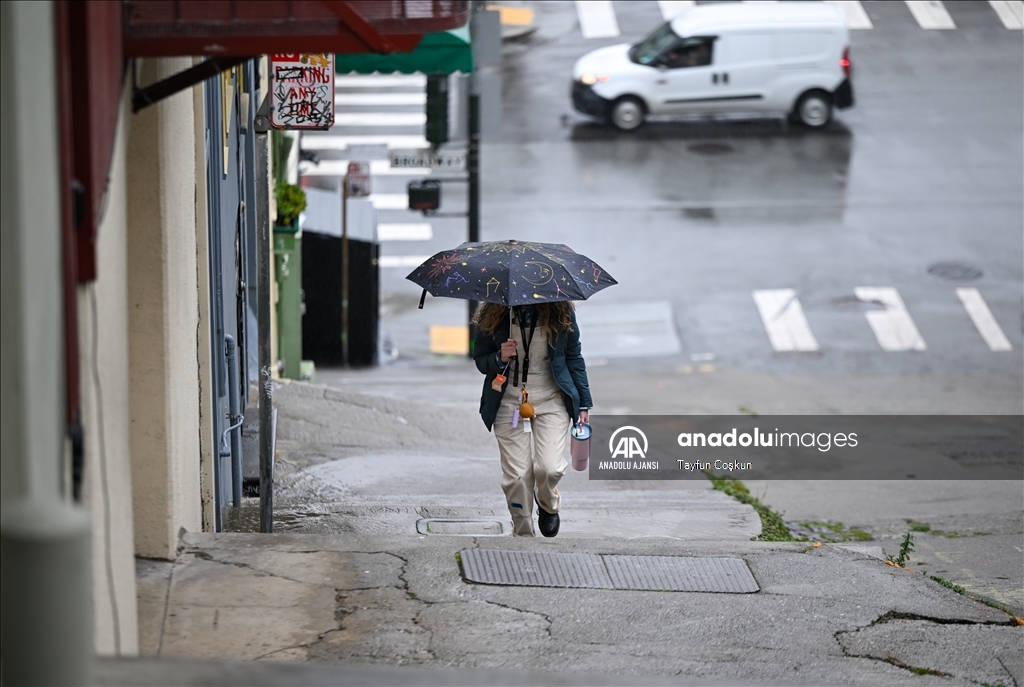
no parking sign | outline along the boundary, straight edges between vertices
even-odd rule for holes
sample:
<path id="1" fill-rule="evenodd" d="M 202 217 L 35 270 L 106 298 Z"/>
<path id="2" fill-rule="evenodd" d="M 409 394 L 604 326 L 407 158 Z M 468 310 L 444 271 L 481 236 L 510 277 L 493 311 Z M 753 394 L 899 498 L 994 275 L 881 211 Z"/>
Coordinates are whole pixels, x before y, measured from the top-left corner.
<path id="1" fill-rule="evenodd" d="M 333 126 L 335 117 L 334 96 L 335 92 L 334 75 L 334 55 L 330 53 L 318 54 L 275 54 L 271 56 L 271 92 L 272 96 L 271 121 L 273 127 L 279 129 L 327 129 Z"/>

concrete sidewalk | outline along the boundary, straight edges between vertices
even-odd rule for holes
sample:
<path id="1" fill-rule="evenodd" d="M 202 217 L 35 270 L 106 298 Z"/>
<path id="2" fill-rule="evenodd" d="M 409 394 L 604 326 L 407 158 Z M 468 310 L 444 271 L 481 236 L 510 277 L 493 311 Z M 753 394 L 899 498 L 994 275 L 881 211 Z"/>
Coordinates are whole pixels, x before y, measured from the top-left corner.
<path id="1" fill-rule="evenodd" d="M 703 483 L 590 483 L 582 473 L 570 473 L 563 482 L 565 510 L 562 532 L 554 539 L 426 534 L 416 528 L 430 518 L 504 524 L 508 516 L 499 486 L 494 444 L 473 410 L 458 405 L 378 396 L 308 384 L 286 384 L 275 393 L 279 422 L 275 533 L 184 534 L 176 561 L 138 561 L 138 584 L 142 660 L 102 660 L 97 671 L 100 684 L 334 684 L 643 685 L 666 684 L 1024 684 L 1024 628 L 1011 615 L 957 593 L 919 573 L 887 566 L 874 542 L 861 545 L 751 542 L 761 529 L 755 512 Z M 468 581 L 457 554 L 467 548 L 500 552 L 743 559 L 759 589 L 753 594 L 479 584 Z M 228 520 L 236 530 L 254 526 L 252 505 Z"/>
<path id="2" fill-rule="evenodd" d="M 660 539 L 620 540 L 492 538 L 225 533 L 184 535 L 180 557 L 174 562 L 139 562 L 139 579 L 144 653 L 166 659 L 228 659 L 246 661 L 313 662 L 346 667 L 333 673 L 333 684 L 429 684 L 434 670 L 519 671 L 519 684 L 1022 684 L 1024 631 L 1011 616 L 948 590 L 920 574 L 891 567 L 873 557 L 834 546 L 748 542 L 666 542 Z M 659 592 L 467 584 L 455 553 L 468 547 L 504 551 L 743 558 L 761 590 L 752 594 Z M 106 684 L 212 684 L 182 680 L 145 662 L 105 667 Z M 360 673 L 365 666 L 414 667 L 410 682 L 400 682 L 394 673 Z M 238 683 L 216 677 L 222 685 L 251 682 L 252 670 L 239 668 Z M 275 667 L 282 684 L 300 684 L 294 674 Z M 643 682 L 641 675 L 673 678 L 673 682 Z M 357 682 L 344 678 L 351 667 Z"/>

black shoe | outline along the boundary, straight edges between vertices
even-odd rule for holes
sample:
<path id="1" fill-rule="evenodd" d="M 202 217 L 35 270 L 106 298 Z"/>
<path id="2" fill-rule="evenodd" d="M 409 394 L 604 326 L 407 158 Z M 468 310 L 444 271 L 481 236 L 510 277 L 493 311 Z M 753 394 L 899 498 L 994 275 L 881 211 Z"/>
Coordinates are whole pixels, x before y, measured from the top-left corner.
<path id="1" fill-rule="evenodd" d="M 549 513 L 538 505 L 538 528 L 544 537 L 554 537 L 559 533 L 560 519 L 558 513 Z"/>

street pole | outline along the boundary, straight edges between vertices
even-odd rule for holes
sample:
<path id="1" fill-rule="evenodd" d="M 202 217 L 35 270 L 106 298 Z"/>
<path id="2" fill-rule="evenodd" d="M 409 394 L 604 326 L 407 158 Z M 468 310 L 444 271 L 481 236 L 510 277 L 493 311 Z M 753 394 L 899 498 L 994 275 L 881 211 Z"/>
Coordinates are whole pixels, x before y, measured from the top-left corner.
<path id="1" fill-rule="evenodd" d="M 479 214 L 480 210 L 479 195 L 479 166 L 480 118 L 479 97 L 474 84 L 469 95 L 469 136 L 467 156 L 468 178 L 468 240 L 472 242 L 479 242 Z M 473 320 L 479 302 L 470 300 L 468 304 L 469 330 L 469 357 L 474 357 L 475 328 Z"/>
<path id="2" fill-rule="evenodd" d="M 272 396 L 273 392 L 270 320 L 271 315 L 270 274 L 271 245 L 269 211 L 269 149 L 267 132 L 270 128 L 270 96 L 268 92 L 254 119 L 256 157 L 256 208 L 258 243 L 258 342 L 259 386 L 259 463 L 260 533 L 271 533 L 273 529 L 273 417 Z"/>
<path id="3" fill-rule="evenodd" d="M 342 275 L 341 294 L 341 329 L 342 361 L 343 367 L 348 367 L 349 363 L 349 287 L 350 283 L 349 246 L 347 226 L 349 187 L 349 178 L 347 174 L 343 177 L 342 186 L 342 225 L 341 248 Z"/>

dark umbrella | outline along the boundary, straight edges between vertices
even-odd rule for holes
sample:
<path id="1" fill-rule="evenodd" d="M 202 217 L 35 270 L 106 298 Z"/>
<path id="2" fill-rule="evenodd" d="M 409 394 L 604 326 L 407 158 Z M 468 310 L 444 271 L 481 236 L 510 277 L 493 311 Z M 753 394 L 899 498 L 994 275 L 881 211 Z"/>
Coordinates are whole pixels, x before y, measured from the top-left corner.
<path id="1" fill-rule="evenodd" d="M 598 291 L 617 282 L 592 260 L 564 245 L 510 240 L 492 242 L 464 243 L 454 249 L 436 253 L 406 277 L 424 289 L 419 308 L 423 308 L 423 300 L 428 290 L 431 295 L 489 302 L 512 306 L 558 301 L 584 300 Z"/>

